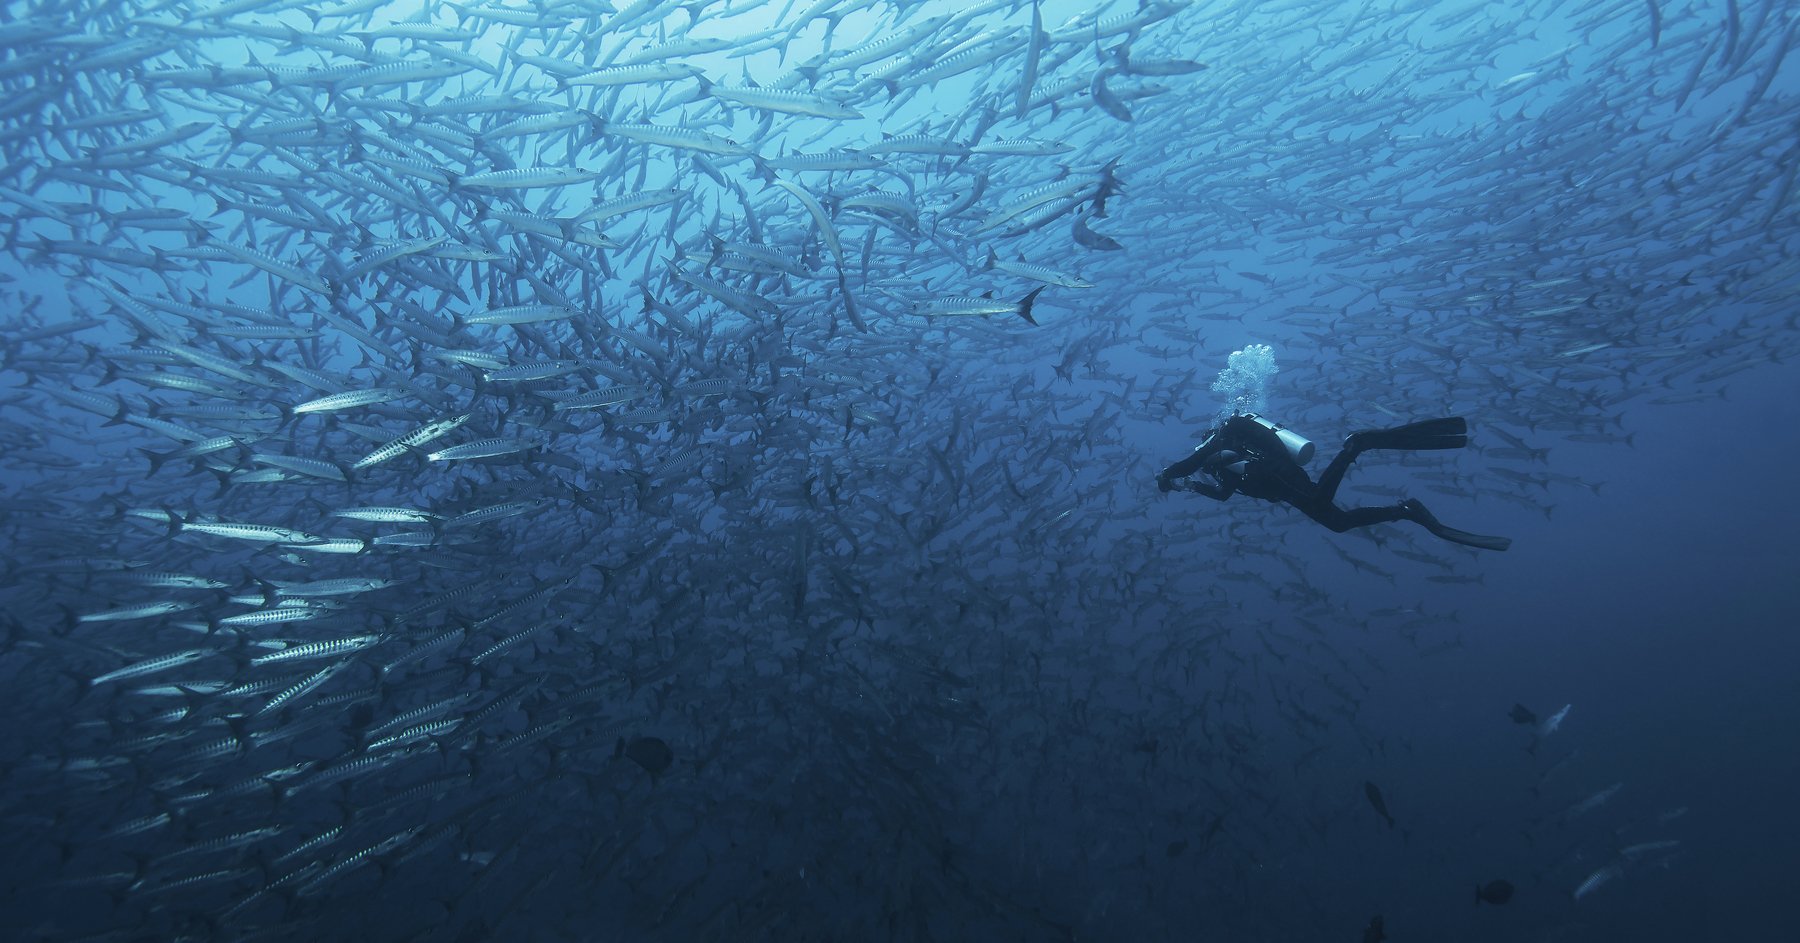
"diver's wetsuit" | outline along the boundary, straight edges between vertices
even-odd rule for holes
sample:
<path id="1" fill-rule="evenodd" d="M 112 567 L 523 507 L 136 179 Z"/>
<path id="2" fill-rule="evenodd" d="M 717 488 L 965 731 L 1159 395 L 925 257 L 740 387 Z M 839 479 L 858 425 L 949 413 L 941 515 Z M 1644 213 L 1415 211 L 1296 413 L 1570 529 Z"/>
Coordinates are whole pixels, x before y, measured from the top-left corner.
<path id="1" fill-rule="evenodd" d="M 1169 466 L 1157 477 L 1162 490 L 1170 490 L 1172 480 L 1204 471 L 1218 482 L 1190 481 L 1188 489 L 1223 502 L 1234 493 L 1291 505 L 1315 521 L 1338 533 L 1360 527 L 1403 520 L 1418 522 L 1440 538 L 1472 546 L 1503 551 L 1510 543 L 1510 539 L 1470 534 L 1443 526 L 1416 499 L 1385 507 L 1339 508 L 1334 497 L 1348 468 L 1361 452 L 1370 449 L 1430 450 L 1463 448 L 1467 443 L 1466 422 L 1461 417 L 1428 420 L 1393 429 L 1352 434 L 1315 484 L 1271 429 L 1244 415 L 1233 415 L 1211 433 L 1191 455 Z"/>

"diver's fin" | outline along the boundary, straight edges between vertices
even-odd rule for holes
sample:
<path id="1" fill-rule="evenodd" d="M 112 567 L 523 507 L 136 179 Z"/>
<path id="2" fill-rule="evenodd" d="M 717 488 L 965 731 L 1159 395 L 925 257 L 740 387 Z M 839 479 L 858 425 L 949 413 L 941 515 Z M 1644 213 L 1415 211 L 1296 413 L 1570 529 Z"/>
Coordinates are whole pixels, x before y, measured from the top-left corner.
<path id="1" fill-rule="evenodd" d="M 1346 440 L 1346 446 L 1359 452 L 1371 449 L 1414 450 L 1444 450 L 1464 448 L 1467 443 L 1467 423 L 1463 417 L 1447 417 L 1416 422 L 1384 430 L 1357 431 Z"/>
<path id="2" fill-rule="evenodd" d="M 1465 417 L 1447 417 L 1434 419 L 1424 420 L 1385 430 L 1385 432 L 1411 436 L 1467 435 L 1467 423 Z"/>
<path id="3" fill-rule="evenodd" d="M 1477 548 L 1505 552 L 1510 546 L 1511 538 L 1473 534 L 1443 525 L 1418 499 L 1408 499 L 1400 505 L 1407 519 L 1420 524 L 1435 536 L 1448 541 Z"/>
<path id="4" fill-rule="evenodd" d="M 1427 528 L 1433 535 L 1451 542 L 1486 550 L 1505 551 L 1510 547 L 1511 539 L 1506 537 L 1473 534 L 1439 524 L 1434 527 Z"/>
<path id="5" fill-rule="evenodd" d="M 1467 435 L 1444 435 L 1436 436 L 1408 437 L 1403 445 L 1393 446 L 1395 448 L 1418 451 L 1423 450 L 1449 450 L 1465 448 L 1468 443 Z"/>
<path id="6" fill-rule="evenodd" d="M 1433 435 L 1402 432 L 1398 430 L 1375 430 L 1354 433 L 1346 439 L 1346 446 L 1359 452 L 1374 449 L 1403 450 L 1412 451 L 1461 449 L 1467 445 L 1467 436 L 1462 434 Z"/>
<path id="7" fill-rule="evenodd" d="M 1380 449 L 1414 451 L 1459 449 L 1467 446 L 1467 437 L 1462 435 L 1419 436 L 1415 435 L 1401 435 L 1388 431 L 1367 431 L 1354 433 L 1346 439 L 1345 446 L 1357 452 Z"/>

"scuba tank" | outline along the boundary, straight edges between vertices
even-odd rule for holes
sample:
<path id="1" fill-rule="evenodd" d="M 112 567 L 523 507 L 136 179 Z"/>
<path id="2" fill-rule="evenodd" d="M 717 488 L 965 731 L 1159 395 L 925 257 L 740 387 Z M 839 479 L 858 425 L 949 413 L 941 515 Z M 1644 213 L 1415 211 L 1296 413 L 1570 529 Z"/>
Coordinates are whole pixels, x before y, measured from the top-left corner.
<path id="1" fill-rule="evenodd" d="M 1315 453 L 1315 447 L 1312 442 L 1272 421 L 1252 413 L 1239 414 L 1273 433 L 1293 460 L 1299 464 L 1304 465 L 1308 463 Z"/>

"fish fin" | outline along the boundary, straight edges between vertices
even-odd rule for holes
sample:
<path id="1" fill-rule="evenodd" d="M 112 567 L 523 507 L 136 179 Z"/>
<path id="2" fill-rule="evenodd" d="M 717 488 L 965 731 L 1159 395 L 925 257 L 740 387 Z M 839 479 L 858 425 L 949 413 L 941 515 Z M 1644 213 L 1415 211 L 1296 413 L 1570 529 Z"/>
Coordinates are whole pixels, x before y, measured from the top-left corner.
<path id="1" fill-rule="evenodd" d="M 1029 293 L 1019 302 L 1018 314 L 1031 325 L 1038 326 L 1039 322 L 1034 319 L 1031 313 L 1033 303 L 1044 287 L 1040 286 Z"/>

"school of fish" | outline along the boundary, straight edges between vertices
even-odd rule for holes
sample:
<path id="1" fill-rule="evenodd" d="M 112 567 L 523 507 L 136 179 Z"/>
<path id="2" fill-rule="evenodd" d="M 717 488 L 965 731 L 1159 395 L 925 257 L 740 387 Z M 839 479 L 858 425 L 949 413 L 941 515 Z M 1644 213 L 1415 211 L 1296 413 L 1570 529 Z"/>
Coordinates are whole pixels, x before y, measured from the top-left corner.
<path id="1" fill-rule="evenodd" d="M 1282 351 L 1281 417 L 1326 444 L 1353 430 L 1437 415 L 1469 415 L 1477 445 L 1459 457 L 1400 463 L 1414 487 L 1472 498 L 1471 516 L 1550 512 L 1602 485 L 1557 469 L 1558 444 L 1628 448 L 1632 412 L 1718 398 L 1738 372 L 1797 354 L 1799 12 L 1785 3 L 1140 0 L 1087 5 L 1031 0 L 425 0 L 22 0 L 0 13 L 0 444 L 0 664 L 6 905 L 28 940 L 688 940 L 1349 938 L 1364 921 L 1295 897 L 1263 868 L 1339 827 L 1371 841 L 1426 841 L 1380 764 L 1388 742 L 1358 711 L 1387 668 L 1368 648 L 1379 635 L 1428 657 L 1461 646 L 1452 611 L 1348 606 L 1341 585 L 1479 581 L 1479 560 L 1397 527 L 1334 538 L 1264 508 L 1160 502 L 1150 476 L 1214 420 L 1208 384 L 1232 347 L 1263 338 Z M 1624 784 L 1578 783 L 1546 749 L 1568 708 L 1535 732 L 1544 808 L 1521 826 L 1542 858 L 1535 881 L 1578 903 L 1622 873 L 1680 851 L 1663 831 L 1607 852 L 1583 836 Z M 1514 895 L 1478 862 L 1446 907 Z"/>

